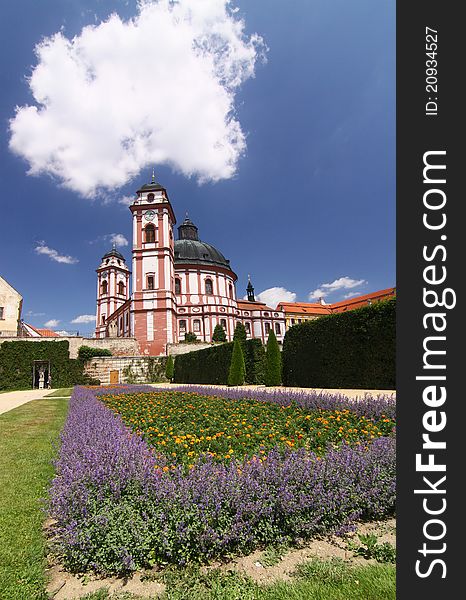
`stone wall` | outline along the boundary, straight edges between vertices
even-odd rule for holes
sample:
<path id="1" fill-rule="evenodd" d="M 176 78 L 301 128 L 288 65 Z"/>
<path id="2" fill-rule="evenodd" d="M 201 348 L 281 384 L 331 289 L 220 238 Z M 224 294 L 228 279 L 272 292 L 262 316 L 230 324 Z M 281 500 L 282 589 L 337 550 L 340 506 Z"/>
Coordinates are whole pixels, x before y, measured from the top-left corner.
<path id="1" fill-rule="evenodd" d="M 165 357 L 115 356 L 110 357 L 95 357 L 85 363 L 84 372 L 93 378 L 98 379 L 102 385 L 109 385 L 111 382 L 111 372 L 113 372 L 118 379 L 112 383 L 132 383 L 139 384 L 154 383 L 162 381 L 168 381 L 165 377 Z"/>
<path id="2" fill-rule="evenodd" d="M 204 342 L 198 342 L 186 343 L 181 342 L 176 344 L 167 344 L 167 355 L 171 355 L 174 356 L 190 352 L 204 349 L 210 347 L 215 344 Z"/>
<path id="3" fill-rule="evenodd" d="M 138 344 L 135 338 L 106 338 L 98 339 L 94 338 L 72 337 L 2 337 L 0 339 L 0 345 L 5 341 L 31 341 L 35 342 L 46 341 L 69 341 L 70 358 L 78 358 L 78 350 L 80 346 L 88 346 L 94 348 L 104 348 L 110 350 L 114 356 L 139 356 Z"/>

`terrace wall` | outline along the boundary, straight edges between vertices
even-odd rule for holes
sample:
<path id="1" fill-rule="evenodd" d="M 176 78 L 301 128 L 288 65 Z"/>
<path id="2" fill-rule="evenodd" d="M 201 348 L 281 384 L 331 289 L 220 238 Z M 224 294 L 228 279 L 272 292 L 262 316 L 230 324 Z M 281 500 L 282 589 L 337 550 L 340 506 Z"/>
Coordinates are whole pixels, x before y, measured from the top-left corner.
<path id="1" fill-rule="evenodd" d="M 84 370 L 85 374 L 100 381 L 102 385 L 109 385 L 111 382 L 111 372 L 118 372 L 118 380 L 111 383 L 130 383 L 141 384 L 168 381 L 165 376 L 166 357 L 160 357 L 120 356 L 111 356 L 109 357 L 95 357 L 85 363 Z"/>

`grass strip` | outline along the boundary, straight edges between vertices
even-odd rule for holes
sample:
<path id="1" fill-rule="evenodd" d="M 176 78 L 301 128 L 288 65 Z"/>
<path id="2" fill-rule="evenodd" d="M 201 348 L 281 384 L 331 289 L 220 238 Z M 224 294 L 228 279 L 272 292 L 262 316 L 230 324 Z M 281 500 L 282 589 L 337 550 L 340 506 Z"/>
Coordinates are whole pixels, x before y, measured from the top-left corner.
<path id="1" fill-rule="evenodd" d="M 257 584 L 248 577 L 232 571 L 226 573 L 216 569 L 202 575 L 195 567 L 169 571 L 160 577 L 168 587 L 158 600 L 376 600 L 395 600 L 395 565 L 369 565 L 352 567 L 340 560 L 315 560 L 305 562 L 297 570 L 296 575 L 291 582 L 281 581 L 268 586 Z M 104 589 L 84 596 L 85 600 L 105 600 L 110 597 Z M 138 598 L 126 592 L 112 596 L 113 600 L 128 600 Z"/>
<path id="2" fill-rule="evenodd" d="M 51 393 L 46 395 L 45 398 L 60 397 L 70 397 L 72 393 L 73 389 L 74 388 L 61 388 Z"/>
<path id="3" fill-rule="evenodd" d="M 53 472 L 52 460 L 54 452 L 51 442 L 56 440 L 65 420 L 68 403 L 67 399 L 55 400 L 40 399 L 32 401 L 0 416 L 0 587 L 2 600 L 36 600 L 46 598 L 44 569 L 45 565 L 45 543 L 42 532 L 44 517 L 41 501 L 46 495 Z"/>

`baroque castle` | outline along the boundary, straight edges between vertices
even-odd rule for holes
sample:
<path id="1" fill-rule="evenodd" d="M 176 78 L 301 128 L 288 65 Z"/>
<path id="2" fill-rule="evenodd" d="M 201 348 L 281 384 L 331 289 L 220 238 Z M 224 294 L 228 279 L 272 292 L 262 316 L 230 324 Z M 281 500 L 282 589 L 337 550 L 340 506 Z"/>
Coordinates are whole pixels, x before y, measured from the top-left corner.
<path id="1" fill-rule="evenodd" d="M 156 181 L 153 174 L 152 181 L 138 189 L 130 208 L 133 223 L 132 274 L 122 254 L 114 248 L 104 255 L 97 271 L 97 292 L 96 337 L 136 337 L 141 355 L 159 356 L 167 353 L 167 344 L 182 342 L 188 332 L 194 333 L 199 341 L 210 342 L 216 325 L 221 324 L 228 340 L 232 340 L 237 322 L 244 323 L 248 337 L 259 338 L 265 343 L 272 328 L 279 342 L 283 341 L 285 330 L 285 312 L 278 307 L 273 309 L 255 299 L 252 283 L 247 284 L 247 301 L 237 299 L 236 286 L 237 277 L 230 264 L 220 251 L 200 239 L 196 225 L 187 217 L 178 228 L 178 240 L 174 239 L 175 214 L 166 189 Z"/>

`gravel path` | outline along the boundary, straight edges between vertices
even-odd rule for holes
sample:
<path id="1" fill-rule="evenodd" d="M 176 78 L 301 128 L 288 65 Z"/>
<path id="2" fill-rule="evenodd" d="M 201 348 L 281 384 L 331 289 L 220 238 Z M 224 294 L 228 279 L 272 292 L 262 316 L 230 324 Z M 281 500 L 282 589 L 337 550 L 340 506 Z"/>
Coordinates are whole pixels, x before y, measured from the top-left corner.
<path id="1" fill-rule="evenodd" d="M 25 390 L 1 393 L 0 394 L 0 414 L 7 412 L 32 400 L 40 399 L 56 390 L 50 389 L 37 389 L 33 390 Z"/>

